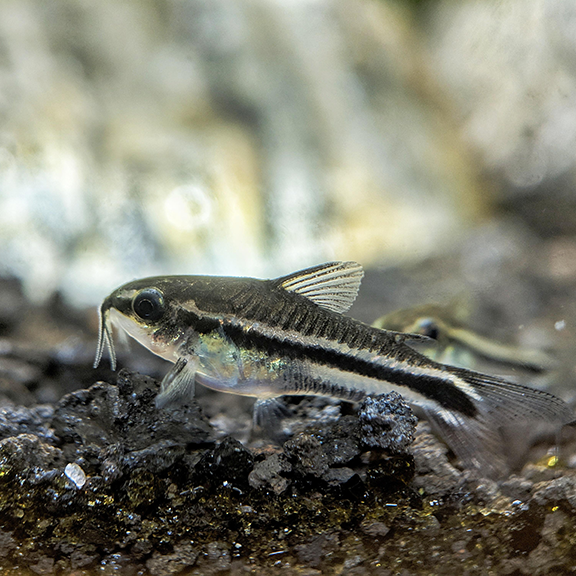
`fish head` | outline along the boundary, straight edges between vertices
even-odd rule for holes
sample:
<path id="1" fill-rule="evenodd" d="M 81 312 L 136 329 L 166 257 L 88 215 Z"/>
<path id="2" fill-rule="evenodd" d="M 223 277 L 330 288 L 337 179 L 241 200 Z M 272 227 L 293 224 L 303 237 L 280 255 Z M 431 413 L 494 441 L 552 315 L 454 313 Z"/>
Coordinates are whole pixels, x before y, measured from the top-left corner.
<path id="1" fill-rule="evenodd" d="M 443 345 L 448 345 L 450 340 L 453 327 L 458 325 L 446 319 L 447 315 L 443 307 L 430 304 L 393 312 L 378 319 L 373 325 L 378 328 L 423 336 L 436 341 Z"/>
<path id="2" fill-rule="evenodd" d="M 421 316 L 415 320 L 408 330 L 408 332 L 419 334 L 438 341 L 443 340 L 446 335 L 447 327 L 441 320 L 432 316 Z"/>
<path id="3" fill-rule="evenodd" d="M 182 309 L 182 300 L 183 286 L 189 290 L 191 284 L 183 277 L 152 277 L 133 281 L 119 287 L 103 300 L 99 312 L 99 336 L 94 368 L 100 363 L 105 347 L 109 351 L 111 367 L 114 371 L 116 364 L 116 357 L 113 339 L 113 327 L 126 333 L 154 353 L 172 362 L 176 360 L 175 353 L 183 333 L 182 327 L 178 323 L 178 310 Z M 194 304 L 188 300 L 187 308 Z"/>

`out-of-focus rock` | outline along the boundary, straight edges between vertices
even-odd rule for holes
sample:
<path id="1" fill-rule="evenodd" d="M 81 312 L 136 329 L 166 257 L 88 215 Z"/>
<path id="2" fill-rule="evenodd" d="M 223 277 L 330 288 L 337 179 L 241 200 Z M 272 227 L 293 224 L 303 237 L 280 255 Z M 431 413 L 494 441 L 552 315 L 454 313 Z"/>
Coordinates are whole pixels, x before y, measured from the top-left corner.
<path id="1" fill-rule="evenodd" d="M 54 444 L 57 439 L 50 425 L 54 412 L 54 408 L 49 405 L 40 405 L 31 408 L 27 408 L 20 406 L 12 406 L 0 407 L 0 439 L 7 438 L 21 434 L 33 434 L 37 437 L 46 442 Z"/>
<path id="2" fill-rule="evenodd" d="M 534 485 L 533 501 L 541 505 L 545 505 L 556 504 L 561 501 L 569 504 L 572 509 L 576 509 L 576 476 L 570 475 L 554 479 L 548 482 L 541 482 Z"/>
<path id="3" fill-rule="evenodd" d="M 171 272 L 202 272 L 271 276 L 329 258 L 353 258 L 368 264 L 382 259 L 417 258 L 449 244 L 484 212 L 486 202 L 471 159 L 440 102 L 443 98 L 408 9 L 389 2 L 356 1 L 274 4 L 261 0 L 248 5 L 229 0 L 163 0 L 156 5 L 137 2 L 86 4 L 34 0 L 0 5 L 0 39 L 8 55 L 1 63 L 0 142 L 0 242 L 0 269 L 24 280 L 26 293 L 41 300 L 59 289 L 75 303 L 92 304 L 129 277 Z"/>
<path id="4" fill-rule="evenodd" d="M 22 315 L 27 304 L 22 289 L 21 282 L 16 278 L 0 278 L 0 337 L 3 337 L 11 331 L 20 321 Z"/>
<path id="5" fill-rule="evenodd" d="M 460 472 L 449 462 L 447 457 L 448 449 L 440 440 L 433 435 L 428 423 L 423 422 L 418 425 L 418 432 L 413 447 L 413 452 L 417 474 L 413 483 L 414 487 L 427 495 L 440 496 L 458 493 L 464 489 L 465 480 Z"/>
<path id="6" fill-rule="evenodd" d="M 151 558 L 146 562 L 146 566 L 152 576 L 168 576 L 181 572 L 188 567 L 193 566 L 198 556 L 198 552 L 194 548 L 191 542 L 184 541 L 175 545 L 172 553 L 162 554 L 154 552 Z"/>
<path id="7" fill-rule="evenodd" d="M 438 2 L 431 5 L 427 15 L 428 30 L 426 35 L 438 81 L 445 86 L 454 106 L 453 113 L 463 136 L 478 152 L 485 170 L 496 184 L 494 194 L 504 208 L 513 212 L 543 235 L 575 234 L 576 228 L 576 198 L 573 192 L 576 176 L 576 160 L 573 153 L 576 142 L 576 9 L 572 3 L 561 0 L 507 0 L 499 4 L 496 11 L 492 4 L 475 0 L 468 0 L 457 4 L 450 2 Z"/>

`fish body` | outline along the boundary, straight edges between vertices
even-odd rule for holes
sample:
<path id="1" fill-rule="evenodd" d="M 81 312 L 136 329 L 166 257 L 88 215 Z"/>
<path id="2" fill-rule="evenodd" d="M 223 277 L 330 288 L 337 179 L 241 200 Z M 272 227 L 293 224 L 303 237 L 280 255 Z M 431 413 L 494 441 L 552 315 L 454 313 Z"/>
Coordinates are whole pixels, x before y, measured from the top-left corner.
<path id="1" fill-rule="evenodd" d="M 257 411 L 282 395 L 323 395 L 355 402 L 367 396 L 397 391 L 426 416 L 465 465 L 478 468 L 491 475 L 499 475 L 505 467 L 499 448 L 499 426 L 513 419 L 543 419 L 560 426 L 572 420 L 572 413 L 564 402 L 553 395 L 478 373 L 438 363 L 412 349 L 408 342 L 421 337 L 377 328 L 343 315 L 355 299 L 363 274 L 361 266 L 353 262 L 333 262 L 272 280 L 203 276 L 174 276 L 146 278 L 123 285 L 104 300 L 100 309 L 101 329 L 95 365 L 99 363 L 105 347 L 109 348 L 113 369 L 115 364 L 111 325 L 122 329 L 153 352 L 175 364 L 163 380 L 156 404 L 161 408 L 193 394 L 195 382 L 219 391 L 257 397 Z"/>
<path id="2" fill-rule="evenodd" d="M 468 328 L 456 312 L 449 307 L 430 304 L 395 311 L 380 317 L 372 325 L 378 328 L 413 333 L 429 337 L 432 344 L 421 351 L 434 360 L 473 369 L 477 365 L 483 363 L 506 369 L 517 370 L 534 375 L 544 375 L 555 367 L 555 360 L 544 351 L 525 348 L 504 343 L 485 337 Z"/>

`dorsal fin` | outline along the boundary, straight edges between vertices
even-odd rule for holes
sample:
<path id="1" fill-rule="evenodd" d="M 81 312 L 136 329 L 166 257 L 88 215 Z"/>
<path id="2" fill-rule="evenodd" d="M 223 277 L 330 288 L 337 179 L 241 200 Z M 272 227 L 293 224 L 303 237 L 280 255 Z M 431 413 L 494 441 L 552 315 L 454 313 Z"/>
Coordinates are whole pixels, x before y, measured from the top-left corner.
<path id="1" fill-rule="evenodd" d="M 364 273 L 361 265 L 352 261 L 347 262 L 331 262 L 313 267 L 276 279 L 274 283 L 288 291 L 297 293 L 308 298 L 321 307 L 341 314 L 349 309 L 356 298 Z"/>

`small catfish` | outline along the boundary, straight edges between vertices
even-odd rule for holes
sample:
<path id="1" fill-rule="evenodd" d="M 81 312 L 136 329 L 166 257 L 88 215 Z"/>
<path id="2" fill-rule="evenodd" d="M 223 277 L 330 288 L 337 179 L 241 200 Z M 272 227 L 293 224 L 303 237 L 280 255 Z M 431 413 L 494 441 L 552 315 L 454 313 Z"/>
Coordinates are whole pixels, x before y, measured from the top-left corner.
<path id="1" fill-rule="evenodd" d="M 555 368 L 555 360 L 544 351 L 524 348 L 499 342 L 483 336 L 466 327 L 460 315 L 449 306 L 428 304 L 392 312 L 377 319 L 372 325 L 377 328 L 417 334 L 428 337 L 437 344 L 423 349 L 423 353 L 434 360 L 473 369 L 478 360 L 513 370 L 518 369 L 534 375 L 542 375 Z"/>
<path id="2" fill-rule="evenodd" d="M 397 391 L 425 416 L 465 466 L 478 469 L 485 475 L 500 476 L 507 471 L 500 428 L 515 420 L 525 421 L 542 420 L 560 428 L 574 419 L 568 404 L 551 394 L 509 382 L 499 378 L 435 362 L 411 348 L 408 343 L 424 337 L 375 328 L 343 315 L 355 300 L 363 274 L 362 266 L 354 262 L 331 262 L 272 280 L 208 276 L 161 276 L 132 281 L 118 288 L 103 301 L 100 310 L 100 335 L 94 367 L 100 363 L 105 346 L 109 351 L 112 369 L 117 366 L 111 326 L 119 327 L 154 353 L 175 364 L 162 380 L 156 404 L 161 407 L 184 401 L 193 395 L 195 382 L 215 390 L 256 397 L 255 420 L 274 413 L 279 397 L 285 395 L 321 395 L 356 402 L 368 395 L 376 395 Z"/>

